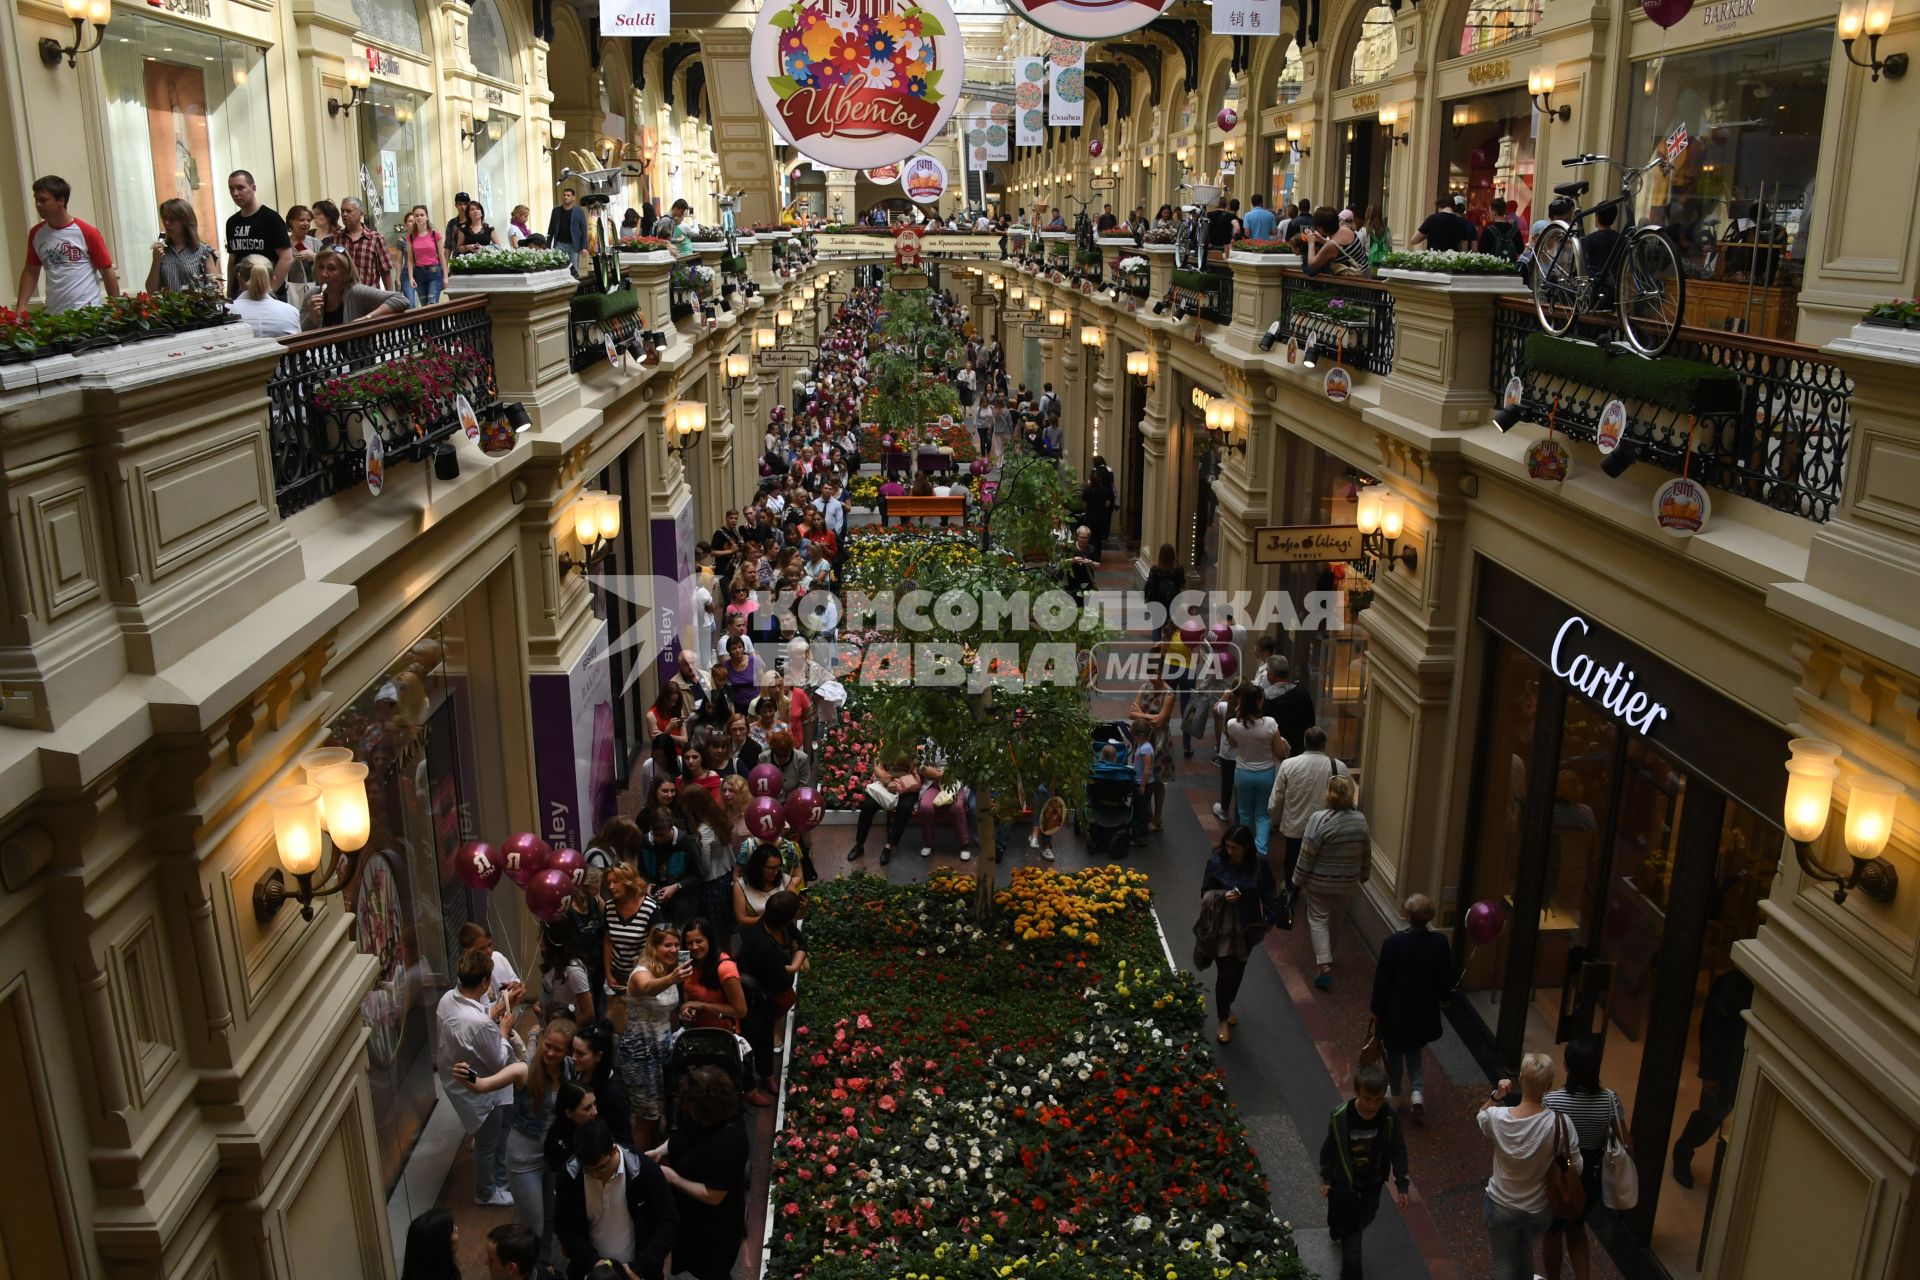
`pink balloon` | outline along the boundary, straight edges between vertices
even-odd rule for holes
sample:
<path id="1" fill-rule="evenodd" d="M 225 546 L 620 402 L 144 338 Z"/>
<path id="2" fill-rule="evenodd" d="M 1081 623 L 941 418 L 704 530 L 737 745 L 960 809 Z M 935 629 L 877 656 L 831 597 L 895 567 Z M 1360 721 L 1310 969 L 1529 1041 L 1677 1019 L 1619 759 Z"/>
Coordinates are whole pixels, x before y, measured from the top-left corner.
<path id="1" fill-rule="evenodd" d="M 1089 140 L 1088 149 L 1090 156 L 1096 158 L 1100 157 L 1103 151 L 1104 147 L 1102 140 L 1098 139 Z"/>
<path id="2" fill-rule="evenodd" d="M 1692 6 L 1692 0 L 1641 0 L 1641 6 L 1648 18 L 1664 29 L 1671 29 L 1686 17 Z"/>
<path id="3" fill-rule="evenodd" d="M 461 845 L 454 854 L 453 867 L 456 874 L 470 888 L 485 891 L 493 889 L 499 882 L 502 872 L 502 860 L 498 851 L 487 842 L 475 841 Z"/>
<path id="4" fill-rule="evenodd" d="M 989 465 L 985 459 L 976 459 L 970 465 L 970 474 L 977 477 L 986 475 L 989 470 Z"/>
<path id="5" fill-rule="evenodd" d="M 1237 124 L 1239 117 L 1237 111 L 1230 107 L 1224 107 L 1216 114 L 1216 123 L 1223 132 L 1231 132 Z"/>
<path id="6" fill-rule="evenodd" d="M 773 796 L 764 795 L 756 797 L 750 801 L 745 814 L 745 824 L 750 834 L 759 839 L 770 840 L 779 838 L 784 826 L 784 816 L 781 802 Z"/>
<path id="7" fill-rule="evenodd" d="M 783 815 L 787 826 L 797 833 L 808 831 L 819 825 L 824 816 L 824 804 L 818 791 L 812 786 L 800 786 L 787 798 L 783 807 Z"/>
<path id="8" fill-rule="evenodd" d="M 753 767 L 748 776 L 748 785 L 751 794 L 756 797 L 778 797 L 783 787 L 784 775 L 779 767 L 770 763 L 763 763 Z"/>
<path id="9" fill-rule="evenodd" d="M 1199 622 L 1190 620 L 1181 624 L 1179 628 L 1179 634 L 1182 641 L 1190 649 L 1197 648 L 1206 641 L 1206 630 Z"/>
<path id="10" fill-rule="evenodd" d="M 570 882 L 574 888 L 578 888 L 583 881 L 586 868 L 585 856 L 578 850 L 570 848 L 563 848 L 553 851 L 544 869 L 564 872 L 569 876 Z"/>
<path id="11" fill-rule="evenodd" d="M 1468 909 L 1465 922 L 1466 931 L 1475 945 L 1485 945 L 1493 941 L 1503 932 L 1508 920 L 1507 908 L 1499 900 L 1487 899 L 1475 902 Z"/>
<path id="12" fill-rule="evenodd" d="M 533 877 L 545 868 L 552 852 L 551 847 L 533 832 L 523 832 L 510 837 L 502 847 L 501 852 L 506 876 L 516 884 L 524 889 Z"/>
<path id="13" fill-rule="evenodd" d="M 1233 634 L 1231 626 L 1225 623 L 1218 623 L 1209 629 L 1208 635 L 1213 644 L 1218 645 L 1230 645 L 1233 640 Z"/>
<path id="14" fill-rule="evenodd" d="M 1236 677 L 1239 665 L 1237 653 L 1232 647 L 1217 651 L 1217 660 L 1216 664 L 1219 675 L 1226 679 L 1232 679 Z"/>
<path id="15" fill-rule="evenodd" d="M 550 868 L 539 872 L 525 886 L 529 910 L 543 922 L 551 922 L 559 918 L 566 909 L 573 893 L 573 882 L 570 874 L 562 870 Z"/>

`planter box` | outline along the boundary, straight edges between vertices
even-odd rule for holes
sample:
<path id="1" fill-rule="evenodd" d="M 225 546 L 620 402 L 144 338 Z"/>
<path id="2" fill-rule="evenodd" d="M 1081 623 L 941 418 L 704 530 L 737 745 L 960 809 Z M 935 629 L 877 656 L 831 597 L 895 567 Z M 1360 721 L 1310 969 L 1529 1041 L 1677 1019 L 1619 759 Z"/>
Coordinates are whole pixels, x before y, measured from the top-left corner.
<path id="1" fill-rule="evenodd" d="M 1381 281 L 1395 281 L 1430 288 L 1442 288 L 1458 292 L 1500 295 L 1527 293 L 1527 285 L 1517 274 L 1495 275 L 1441 273 L 1382 268 L 1377 275 Z"/>
<path id="2" fill-rule="evenodd" d="M 1096 244 L 1105 247 L 1119 247 L 1132 248 L 1136 247 L 1132 236 L 1128 235 L 1120 236 L 1104 235 L 1096 237 Z"/>
<path id="3" fill-rule="evenodd" d="M 1296 254 L 1245 253 L 1229 251 L 1226 260 L 1230 266 L 1266 267 L 1278 270 L 1286 268 L 1298 269 L 1302 264 L 1302 258 Z"/>
<path id="4" fill-rule="evenodd" d="M 540 272 L 496 273 L 461 273 L 449 275 L 442 292 L 453 295 L 483 293 L 490 294 L 536 294 L 562 288 L 570 292 L 578 286 L 579 280 L 567 267 Z"/>
<path id="5" fill-rule="evenodd" d="M 670 267 L 678 260 L 671 250 L 661 250 L 642 252 L 622 250 L 619 255 L 621 266 L 625 268 L 651 264 L 657 264 Z"/>

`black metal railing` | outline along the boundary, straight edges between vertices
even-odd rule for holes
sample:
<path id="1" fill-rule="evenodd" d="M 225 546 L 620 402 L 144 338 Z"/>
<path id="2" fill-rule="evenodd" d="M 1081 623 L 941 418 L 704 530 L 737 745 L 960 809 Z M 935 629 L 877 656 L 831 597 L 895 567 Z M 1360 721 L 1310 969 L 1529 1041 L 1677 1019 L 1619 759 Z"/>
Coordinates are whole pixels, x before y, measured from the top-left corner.
<path id="1" fill-rule="evenodd" d="M 1628 399 L 1627 437 L 1635 442 L 1640 460 L 1675 474 L 1684 473 L 1704 484 L 1816 522 L 1829 520 L 1841 497 L 1849 433 L 1850 377 L 1817 349 L 1796 343 L 1682 326 L 1666 354 L 1722 367 L 1740 376 L 1741 393 L 1737 410 L 1698 415 Z M 1520 378 L 1525 415 L 1578 440 L 1593 440 L 1603 409 L 1615 394 L 1527 368 L 1525 339 L 1541 329 L 1530 301 L 1509 296 L 1496 303 L 1490 387 L 1498 400 L 1512 378 Z M 1582 318 L 1579 337 L 1605 342 L 1616 335 L 1611 317 Z"/>
<path id="2" fill-rule="evenodd" d="M 639 309 L 637 293 L 630 282 L 610 295 L 586 295 L 607 314 L 583 314 L 578 302 L 570 323 L 570 367 L 576 374 L 607 360 L 607 344 L 610 339 L 616 348 L 626 347 L 644 330 L 644 318 Z M 599 297 L 621 300 L 612 304 L 598 302 Z M 630 303 L 625 310 L 618 308 Z"/>
<path id="3" fill-rule="evenodd" d="M 1143 301 L 1150 297 L 1150 280 L 1146 273 L 1133 274 L 1117 272 L 1114 278 L 1119 283 L 1122 294 Z"/>
<path id="4" fill-rule="evenodd" d="M 478 295 L 286 340 L 286 351 L 268 384 L 270 440 L 278 508 L 285 517 L 366 480 L 367 432 L 377 432 L 384 447 L 384 465 L 428 459 L 435 446 L 462 428 L 452 394 L 438 395 L 423 409 L 370 394 L 363 375 L 387 365 L 437 378 L 443 370 L 451 373 L 453 388 L 483 420 L 498 411 L 487 297 Z"/>
<path id="5" fill-rule="evenodd" d="M 1381 284 L 1367 279 L 1324 274 L 1309 277 L 1302 272 L 1289 270 L 1282 272 L 1282 330 L 1317 357 L 1327 356 L 1383 376 L 1392 370 L 1395 338 L 1393 294 Z"/>
<path id="6" fill-rule="evenodd" d="M 1209 263 L 1207 270 L 1215 277 L 1217 284 L 1212 293 L 1203 299 L 1200 313 L 1201 317 L 1211 323 L 1225 325 L 1231 323 L 1234 295 L 1234 282 L 1231 270 L 1225 262 L 1223 253 L 1221 260 Z"/>

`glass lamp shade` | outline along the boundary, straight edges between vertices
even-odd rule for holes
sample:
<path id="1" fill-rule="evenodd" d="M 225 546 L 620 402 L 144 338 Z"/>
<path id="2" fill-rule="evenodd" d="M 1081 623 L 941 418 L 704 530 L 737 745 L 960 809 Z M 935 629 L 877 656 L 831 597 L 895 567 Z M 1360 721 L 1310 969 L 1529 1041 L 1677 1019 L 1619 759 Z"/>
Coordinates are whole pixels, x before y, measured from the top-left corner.
<path id="1" fill-rule="evenodd" d="M 314 777 L 324 812 L 327 830 L 335 846 L 346 852 L 356 852 L 365 845 L 370 835 L 370 814 L 365 782 L 368 772 L 368 765 L 350 762 L 321 769 Z"/>
<path id="2" fill-rule="evenodd" d="M 1068 313 L 1063 309 L 1055 308 L 1048 311 L 1048 324 L 1056 326 L 1063 326 L 1067 323 Z"/>
<path id="3" fill-rule="evenodd" d="M 1404 499 L 1398 494 L 1386 493 L 1380 497 L 1380 532 L 1384 538 L 1390 542 L 1398 540 L 1403 531 L 1405 508 Z"/>
<path id="4" fill-rule="evenodd" d="M 776 313 L 776 322 L 779 327 L 784 328 L 791 327 L 794 319 L 794 311 L 782 309 Z"/>
<path id="5" fill-rule="evenodd" d="M 1386 128 L 1391 129 L 1398 124 L 1398 115 L 1397 108 L 1390 106 L 1380 107 L 1377 114 L 1379 124 Z"/>
<path id="6" fill-rule="evenodd" d="M 85 18 L 89 9 L 89 0 L 63 0 L 63 7 L 66 17 L 71 20 L 77 20 Z"/>
<path id="7" fill-rule="evenodd" d="M 756 329 L 755 338 L 756 347 L 761 350 L 771 350 L 777 343 L 777 335 L 772 329 Z"/>
<path id="8" fill-rule="evenodd" d="M 596 512 L 596 504 L 591 494 L 583 494 L 575 503 L 573 511 L 575 538 L 581 547 L 590 547 L 597 540 L 598 524 Z"/>
<path id="9" fill-rule="evenodd" d="M 1370 486 L 1361 490 L 1356 497 L 1356 525 L 1362 534 L 1371 535 L 1379 531 L 1381 523 L 1381 494 L 1377 488 Z"/>
<path id="10" fill-rule="evenodd" d="M 346 747 L 321 747 L 303 753 L 298 761 L 304 772 L 304 781 L 317 785 L 317 774 L 330 767 L 353 762 L 353 752 Z"/>
<path id="11" fill-rule="evenodd" d="M 477 126 L 483 124 L 488 120 L 489 110 L 487 102 L 482 98 L 474 101 L 472 105 L 471 113 L 473 121 Z"/>
<path id="12" fill-rule="evenodd" d="M 617 536 L 621 529 L 621 506 L 617 496 L 609 494 L 603 496 L 595 506 L 594 514 L 596 531 L 601 539 L 611 539 Z"/>
<path id="13" fill-rule="evenodd" d="M 1826 827 L 1830 812 L 1833 783 L 1838 771 L 1830 760 L 1816 757 L 1797 756 L 1787 762 L 1788 784 L 1783 809 L 1783 824 L 1790 838 L 1801 844 L 1808 844 L 1818 839 Z"/>
<path id="14" fill-rule="evenodd" d="M 1850 788 L 1845 829 L 1845 840 L 1849 853 L 1856 858 L 1872 859 L 1880 856 L 1890 839 L 1898 799 L 1904 788 L 1894 780 L 1877 776 L 1862 776 L 1854 779 Z"/>
<path id="15" fill-rule="evenodd" d="M 1865 34 L 1871 37 L 1885 36 L 1890 24 L 1892 5 L 1885 0 L 1869 0 L 1865 13 L 1864 26 Z"/>
<path id="16" fill-rule="evenodd" d="M 318 869 L 323 853 L 320 812 L 321 790 L 316 785 L 302 784 L 278 788 L 267 797 L 274 829 L 277 854 L 284 869 L 295 876 L 311 876 Z"/>
<path id="17" fill-rule="evenodd" d="M 731 379 L 740 379 L 746 377 L 750 370 L 750 360 L 748 356 L 740 353 L 728 355 L 726 359 L 726 376 Z"/>
<path id="18" fill-rule="evenodd" d="M 558 142 L 565 139 L 567 130 L 566 122 L 562 119 L 555 119 L 550 122 L 550 136 L 553 141 Z"/>
<path id="19" fill-rule="evenodd" d="M 1015 287 L 1009 290 L 1009 297 L 1011 301 L 1017 303 L 1021 302 L 1025 295 L 1025 290 L 1021 287 Z"/>
<path id="20" fill-rule="evenodd" d="M 1134 351 L 1128 353 L 1126 357 L 1126 371 L 1130 376 L 1145 377 L 1148 373 L 1148 355 L 1142 351 Z"/>

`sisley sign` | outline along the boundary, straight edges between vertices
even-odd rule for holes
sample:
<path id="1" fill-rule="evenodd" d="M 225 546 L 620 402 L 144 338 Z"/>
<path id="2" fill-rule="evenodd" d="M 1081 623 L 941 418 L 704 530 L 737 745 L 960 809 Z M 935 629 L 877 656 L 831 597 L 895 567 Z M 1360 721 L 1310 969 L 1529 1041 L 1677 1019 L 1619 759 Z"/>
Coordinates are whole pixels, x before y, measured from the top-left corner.
<path id="1" fill-rule="evenodd" d="M 1606 710 L 1643 735 L 1650 734 L 1656 724 L 1668 717 L 1667 707 L 1632 687 L 1637 674 L 1623 661 L 1616 661 L 1611 668 L 1580 651 L 1580 640 L 1592 630 L 1583 616 L 1572 615 L 1562 624 L 1555 636 L 1550 653 L 1550 665 L 1553 673 L 1582 695 L 1599 703 Z"/>
<path id="2" fill-rule="evenodd" d="M 670 31 L 670 0 L 600 0 L 599 10 L 600 16 L 599 25 L 601 34 L 615 37 L 664 36 Z"/>

